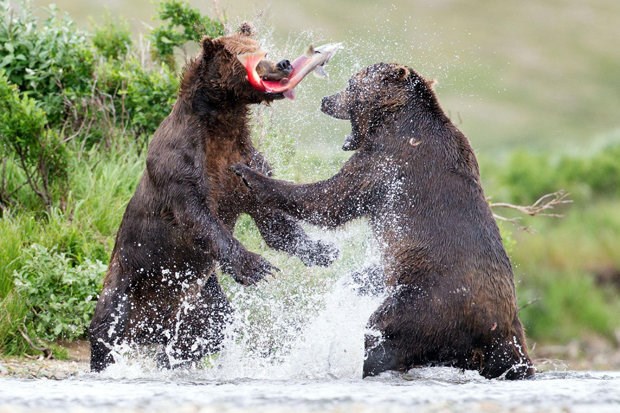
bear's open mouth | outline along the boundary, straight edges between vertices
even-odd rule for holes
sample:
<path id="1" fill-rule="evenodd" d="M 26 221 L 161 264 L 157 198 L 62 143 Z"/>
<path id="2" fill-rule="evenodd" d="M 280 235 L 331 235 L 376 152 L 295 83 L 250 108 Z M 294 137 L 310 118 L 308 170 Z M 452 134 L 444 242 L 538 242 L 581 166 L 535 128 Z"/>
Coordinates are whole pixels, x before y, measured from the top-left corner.
<path id="1" fill-rule="evenodd" d="M 256 90 L 267 93 L 281 93 L 286 97 L 290 99 L 294 99 L 294 89 L 306 75 L 313 71 L 319 76 L 326 77 L 324 67 L 334 54 L 342 47 L 341 43 L 330 43 L 317 48 L 310 47 L 306 53 L 295 59 L 292 63 L 292 70 L 290 77 L 275 81 L 262 79 L 258 74 L 256 69 L 261 60 L 265 58 L 266 52 L 260 50 L 256 52 L 241 54 L 237 56 L 239 60 L 243 65 L 246 70 L 247 76 L 250 83 Z"/>

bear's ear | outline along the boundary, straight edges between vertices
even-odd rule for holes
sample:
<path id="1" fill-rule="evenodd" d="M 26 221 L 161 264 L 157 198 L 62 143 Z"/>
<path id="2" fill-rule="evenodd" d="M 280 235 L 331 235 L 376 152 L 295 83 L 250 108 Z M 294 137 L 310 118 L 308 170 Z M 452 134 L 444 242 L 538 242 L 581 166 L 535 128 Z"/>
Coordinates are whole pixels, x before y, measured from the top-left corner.
<path id="1" fill-rule="evenodd" d="M 239 27 L 237 31 L 238 33 L 239 34 L 245 36 L 252 37 L 255 35 L 255 31 L 252 25 L 248 22 L 243 22 Z"/>
<path id="2" fill-rule="evenodd" d="M 390 76 L 393 80 L 400 81 L 404 80 L 408 78 L 410 74 L 410 71 L 408 67 L 400 65 L 399 65 L 395 67 Z"/>
<path id="3" fill-rule="evenodd" d="M 204 36 L 201 41 L 201 46 L 203 53 L 203 57 L 207 57 L 212 55 L 213 54 L 215 49 L 215 45 L 213 41 L 210 37 L 206 36 Z"/>
<path id="4" fill-rule="evenodd" d="M 425 80 L 425 82 L 428 88 L 432 90 L 434 90 L 436 85 L 438 84 L 438 81 L 435 79 L 431 79 L 429 80 Z"/>

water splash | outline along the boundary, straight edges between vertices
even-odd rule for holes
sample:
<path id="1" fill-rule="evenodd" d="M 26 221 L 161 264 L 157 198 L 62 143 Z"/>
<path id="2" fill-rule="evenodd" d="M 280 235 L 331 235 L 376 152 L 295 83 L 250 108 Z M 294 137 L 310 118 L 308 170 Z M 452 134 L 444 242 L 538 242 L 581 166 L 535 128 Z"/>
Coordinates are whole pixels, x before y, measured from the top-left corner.
<path id="1" fill-rule="evenodd" d="M 217 363 L 215 378 L 224 378 L 229 379 L 243 377 L 259 379 L 314 379 L 329 378 L 352 379 L 361 378 L 364 355 L 364 337 L 368 318 L 381 301 L 379 297 L 359 296 L 354 285 L 343 277 L 335 283 L 325 297 L 317 314 L 305 320 L 299 325 L 289 325 L 291 330 L 281 330 L 279 334 L 284 333 L 281 351 L 265 354 L 259 357 L 247 348 L 248 342 L 237 343 L 234 335 Z"/>
<path id="2" fill-rule="evenodd" d="M 298 267 L 291 272 L 253 289 L 237 287 L 233 293 L 234 320 L 228 330 L 223 350 L 213 362 L 213 366 L 203 372 L 207 378 L 230 380 L 238 378 L 277 379 L 361 378 L 364 355 L 364 337 L 368 318 L 381 302 L 383 297 L 359 295 L 357 286 L 351 279 L 351 268 L 363 267 L 377 262 L 376 248 L 373 241 L 363 235 L 368 231 L 364 224 L 359 223 L 344 231 L 322 233 L 321 237 L 337 244 L 341 250 L 343 258 L 328 269 Z"/>
<path id="3" fill-rule="evenodd" d="M 275 277 L 248 288 L 235 283 L 228 284 L 226 277 L 219 277 L 226 287 L 233 308 L 232 321 L 226 331 L 222 351 L 206 359 L 198 368 L 189 370 L 159 370 L 156 360 L 160 347 L 156 346 L 137 348 L 126 345 L 116 345 L 112 352 L 115 362 L 100 375 L 105 379 L 138 379 L 199 378 L 205 380 L 228 381 L 242 379 L 361 379 L 364 356 L 364 335 L 368 332 L 366 326 L 368 318 L 383 300 L 382 296 L 360 295 L 358 286 L 351 276 L 353 270 L 375 265 L 379 262 L 377 245 L 370 235 L 366 223 L 359 221 L 340 231 L 321 232 L 308 228 L 310 235 L 334 243 L 341 250 L 341 258 L 328 268 L 306 267 L 295 258 L 271 251 L 261 252 L 284 271 Z"/>

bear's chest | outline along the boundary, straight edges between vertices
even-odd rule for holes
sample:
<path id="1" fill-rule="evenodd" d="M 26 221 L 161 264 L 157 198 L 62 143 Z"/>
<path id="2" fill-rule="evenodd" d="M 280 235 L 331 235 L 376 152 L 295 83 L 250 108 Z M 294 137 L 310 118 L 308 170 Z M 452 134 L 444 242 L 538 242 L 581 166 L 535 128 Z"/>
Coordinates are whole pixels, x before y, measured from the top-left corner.
<path id="1" fill-rule="evenodd" d="M 209 200 L 211 203 L 212 210 L 216 211 L 220 217 L 226 221 L 232 220 L 242 212 L 244 212 L 245 198 L 247 194 L 247 190 L 240 180 L 230 169 L 231 166 L 238 163 L 249 164 L 252 158 L 252 153 L 251 149 L 233 139 L 208 142 L 205 148 L 205 154 L 206 158 L 205 167 L 205 173 L 209 188 L 210 195 Z"/>

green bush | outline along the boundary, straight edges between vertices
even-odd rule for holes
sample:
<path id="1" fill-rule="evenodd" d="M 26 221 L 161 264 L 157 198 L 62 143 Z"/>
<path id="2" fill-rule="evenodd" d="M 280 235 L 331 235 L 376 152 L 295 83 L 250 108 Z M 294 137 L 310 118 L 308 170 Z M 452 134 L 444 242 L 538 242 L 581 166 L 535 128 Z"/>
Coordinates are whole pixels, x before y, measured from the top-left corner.
<path id="1" fill-rule="evenodd" d="M 132 44 L 131 35 L 128 24 L 124 21 L 118 22 L 114 21 L 111 16 L 107 16 L 103 25 L 95 28 L 92 38 L 92 42 L 98 53 L 107 59 L 113 59 L 117 60 L 126 56 L 131 49 Z"/>
<path id="2" fill-rule="evenodd" d="M 563 189 L 569 192 L 572 198 L 580 200 L 595 196 L 604 197 L 620 195 L 620 143 L 613 143 L 588 156 L 558 155 L 547 153 L 536 154 L 520 151 L 512 154 L 505 167 L 496 167 L 499 175 L 498 185 L 508 192 L 511 202 L 526 204 L 534 201 L 544 194 Z"/>
<path id="3" fill-rule="evenodd" d="M 26 5 L 18 12 L 11 8 L 8 2 L 0 0 L 0 151 L 3 161 L 0 172 L 0 211 L 10 205 L 32 208 L 40 208 L 24 190 L 24 182 L 48 209 L 56 202 L 65 203 L 67 172 L 67 161 L 81 151 L 102 143 L 108 148 L 116 135 L 130 135 L 141 144 L 135 147 L 140 151 L 149 137 L 169 113 L 174 102 L 178 86 L 178 76 L 165 65 L 154 65 L 137 59 L 138 52 L 130 50 L 131 38 L 127 26 L 109 21 L 96 30 L 91 42 L 86 33 L 80 32 L 68 17 L 60 17 L 54 8 L 50 9 L 51 16 L 40 25 Z"/>
<path id="4" fill-rule="evenodd" d="M 113 114 L 115 126 L 137 137 L 146 135 L 148 139 L 170 112 L 175 101 L 178 87 L 178 76 L 165 65 L 146 68 L 135 57 L 131 56 L 125 60 L 104 62 L 97 68 L 96 75 L 99 93 L 108 97 L 109 105 L 103 108 Z"/>
<path id="5" fill-rule="evenodd" d="M 620 144 L 612 144 L 604 148 L 593 157 L 587 158 L 581 160 L 583 174 L 582 176 L 584 180 L 595 194 L 608 195 L 620 195 Z"/>
<path id="6" fill-rule="evenodd" d="M 556 172 L 547 155 L 537 155 L 524 152 L 515 152 L 510 158 L 509 162 L 502 175 L 502 184 L 510 188 L 511 201 L 524 204 L 531 203 L 543 195 L 558 190 Z"/>
<path id="7" fill-rule="evenodd" d="M 21 93 L 33 99 L 37 107 L 42 109 L 51 128 L 62 128 L 68 134 L 72 134 L 89 147 L 102 141 L 108 143 L 115 127 L 137 136 L 150 135 L 170 111 L 176 95 L 178 80 L 176 73 L 171 69 L 138 60 L 137 53 L 131 51 L 131 37 L 127 24 L 107 22 L 96 29 L 92 38 L 76 28 L 74 23 L 66 16 L 60 17 L 58 11 L 53 7 L 49 9 L 50 16 L 40 24 L 27 7 L 22 5 L 20 12 L 16 12 L 6 0 L 0 0 L 0 69 L 4 70 L 9 81 L 18 86 Z M 175 24 L 188 24 L 195 20 L 190 27 L 203 27 L 207 21 L 199 15 L 195 16 L 189 6 L 175 2 L 164 2 L 161 7 L 166 10 L 165 17 Z"/>
<path id="8" fill-rule="evenodd" d="M 19 331 L 24 328 L 24 318 L 31 310 L 25 305 L 26 300 L 16 291 L 14 276 L 16 272 L 21 272 L 31 259 L 29 254 L 24 254 L 24 245 L 38 244 L 57 254 L 63 254 L 66 271 L 97 261 L 107 263 L 114 243 L 114 237 L 127 203 L 133 193 L 144 168 L 144 153 L 139 154 L 134 141 L 117 135 L 110 147 L 105 150 L 95 148 L 80 152 L 80 156 L 70 157 L 68 191 L 65 208 L 54 206 L 44 213 L 16 207 L 9 208 L 0 221 L 0 354 L 21 354 L 33 352 Z M 38 338 L 33 326 L 39 319 L 34 319 L 31 323 L 28 333 L 35 343 Z M 50 295 L 49 285 L 40 291 L 41 295 Z M 90 287 L 92 296 L 99 292 L 98 285 Z M 75 315 L 81 315 L 82 308 L 75 307 Z"/>
<path id="9" fill-rule="evenodd" d="M 203 36 L 217 37 L 224 34 L 224 26 L 222 22 L 212 19 L 207 16 L 202 16 L 198 10 L 193 8 L 186 2 L 175 0 L 167 0 L 160 3 L 158 14 L 160 20 L 166 24 L 152 30 L 151 37 L 153 44 L 153 56 L 158 60 L 166 64 L 173 69 L 176 67 L 174 56 L 174 51 L 175 47 L 181 47 L 189 41 L 199 42 Z"/>
<path id="10" fill-rule="evenodd" d="M 70 113 L 67 109 L 78 104 L 81 98 L 89 94 L 92 88 L 92 74 L 94 67 L 93 53 L 85 33 L 77 29 L 72 21 L 66 16 L 60 17 L 55 6 L 49 9 L 50 16 L 40 25 L 27 6 L 22 5 L 18 13 L 7 0 L 0 0 L 0 69 L 4 70 L 10 82 L 18 86 L 21 92 L 35 99 L 47 115 L 50 125 L 62 125 Z"/>
<path id="11" fill-rule="evenodd" d="M 106 269 L 105 265 L 98 261 L 93 262 L 86 258 L 82 264 L 75 266 L 71 266 L 71 259 L 65 254 L 49 250 L 41 245 L 33 244 L 23 252 L 23 265 L 14 274 L 16 292 L 24 299 L 29 311 L 26 316 L 25 323 L 31 335 L 47 341 L 62 339 L 70 340 L 84 337 L 96 304 L 96 297 L 95 292 L 100 290 L 102 277 Z"/>
<path id="12" fill-rule="evenodd" d="M 560 273 L 547 269 L 543 270 L 538 269 L 542 274 L 535 275 L 529 278 L 519 290 L 519 299 L 524 307 L 520 312 L 520 318 L 528 330 L 528 335 L 536 339 L 542 339 L 548 342 L 566 342 L 582 337 L 584 333 L 597 334 L 613 340 L 617 323 L 616 317 L 619 307 L 617 302 L 610 300 L 610 292 L 597 287 L 590 275 L 573 271 Z"/>
<path id="13" fill-rule="evenodd" d="M 67 165 L 69 154 L 57 132 L 46 128 L 47 120 L 44 111 L 37 107 L 36 102 L 26 96 L 21 96 L 16 86 L 9 83 L 5 74 L 0 71 L 0 151 L 5 161 L 12 160 L 23 170 L 25 182 L 41 199 L 47 205 L 52 205 L 52 190 L 55 185 L 63 186 L 67 178 Z M 10 193 L 14 192 L 14 188 L 2 187 L 0 191 L 0 204 L 8 204 L 10 200 Z M 23 183 L 8 182 L 3 179 L 2 184 L 17 186 Z"/>

